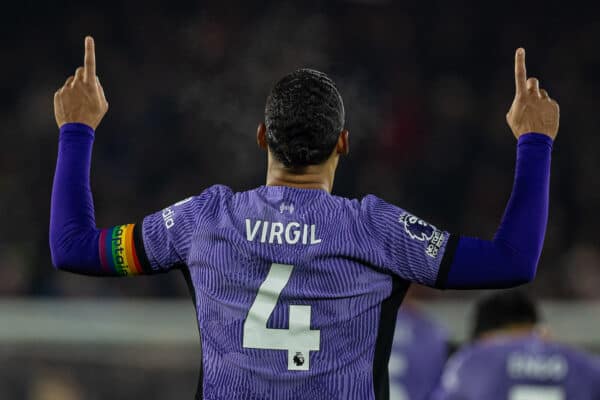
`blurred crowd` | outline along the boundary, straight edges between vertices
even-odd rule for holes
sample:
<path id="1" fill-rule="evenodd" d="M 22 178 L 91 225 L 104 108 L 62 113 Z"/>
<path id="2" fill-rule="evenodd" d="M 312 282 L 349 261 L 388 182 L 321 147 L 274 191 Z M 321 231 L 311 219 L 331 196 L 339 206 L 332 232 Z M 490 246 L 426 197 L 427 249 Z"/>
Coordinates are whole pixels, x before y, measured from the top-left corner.
<path id="1" fill-rule="evenodd" d="M 275 80 L 298 67 L 311 67 L 329 73 L 337 83 L 346 105 L 352 152 L 341 164 L 334 193 L 357 198 L 371 192 L 412 212 L 443 229 L 473 236 L 492 237 L 511 190 L 516 143 L 504 121 L 513 96 L 513 52 L 518 45 L 527 48 L 528 71 L 561 105 L 562 120 L 553 160 L 550 217 L 546 242 L 533 292 L 551 298 L 591 298 L 600 296 L 600 249 L 595 231 L 600 224 L 599 123 L 595 107 L 600 103 L 597 73 L 600 57 L 593 37 L 600 37 L 600 24 L 582 10 L 521 4 L 518 16 L 502 3 L 422 2 L 417 5 L 388 1 L 302 1 L 104 2 L 89 6 L 62 1 L 40 4 L 27 1 L 11 5 L 1 19 L 2 46 L 0 114 L 4 142 L 0 149 L 0 205 L 3 227 L 0 231 L 0 295 L 173 296 L 188 293 L 182 278 L 176 274 L 135 279 L 91 279 L 52 271 L 48 246 L 49 205 L 58 134 L 52 111 L 52 95 L 83 61 L 83 35 L 92 34 L 96 40 L 98 72 L 111 108 L 97 131 L 91 179 L 99 227 L 138 221 L 144 216 L 219 182 L 240 191 L 263 184 L 266 157 L 255 144 L 255 127 L 261 120 L 266 97 Z"/>

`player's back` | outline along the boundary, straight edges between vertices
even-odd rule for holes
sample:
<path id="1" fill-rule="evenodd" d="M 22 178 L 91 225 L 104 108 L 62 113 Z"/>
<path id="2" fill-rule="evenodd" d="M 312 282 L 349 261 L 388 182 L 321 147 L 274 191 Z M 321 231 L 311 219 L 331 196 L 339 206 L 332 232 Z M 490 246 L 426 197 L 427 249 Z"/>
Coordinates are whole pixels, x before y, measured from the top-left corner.
<path id="1" fill-rule="evenodd" d="M 403 306 L 398 314 L 397 319 L 391 356 L 389 364 L 390 386 L 390 398 L 397 400 L 427 400 L 438 385 L 448 354 L 447 332 L 416 309 Z"/>
<path id="2" fill-rule="evenodd" d="M 387 397 L 387 365 L 397 310 L 410 280 L 433 286 L 448 235 L 397 208 L 369 195 L 361 201 L 333 196 L 324 191 L 265 186 L 247 192 L 235 193 L 222 186 L 214 186 L 197 197 L 168 209 L 177 225 L 178 214 L 194 213 L 196 221 L 186 260 L 194 289 L 203 349 L 203 393 L 205 399 L 378 399 Z"/>
<path id="3" fill-rule="evenodd" d="M 461 351 L 452 357 L 447 366 L 442 381 L 442 389 L 438 399 L 458 399 L 465 400 L 478 399 L 501 400 L 596 400 L 600 399 L 600 370 L 588 355 L 563 345 L 545 341 L 534 334 L 523 338 L 515 339 L 499 339 L 474 345 Z"/>

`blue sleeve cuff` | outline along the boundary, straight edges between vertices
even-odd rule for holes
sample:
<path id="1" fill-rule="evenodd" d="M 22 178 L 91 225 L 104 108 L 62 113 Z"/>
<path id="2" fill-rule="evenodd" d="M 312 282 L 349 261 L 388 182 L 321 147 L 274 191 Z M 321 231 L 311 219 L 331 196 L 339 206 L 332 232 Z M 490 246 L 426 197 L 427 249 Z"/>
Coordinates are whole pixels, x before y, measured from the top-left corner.
<path id="1" fill-rule="evenodd" d="M 525 144 L 544 144 L 552 148 L 554 142 L 552 138 L 545 134 L 536 133 L 532 131 L 531 133 L 527 133 L 520 136 L 518 140 L 518 146 Z"/>
<path id="2" fill-rule="evenodd" d="M 62 138 L 67 135 L 84 135 L 89 137 L 94 138 L 95 132 L 93 128 L 88 125 L 81 123 L 65 123 L 60 128 L 60 137 Z"/>

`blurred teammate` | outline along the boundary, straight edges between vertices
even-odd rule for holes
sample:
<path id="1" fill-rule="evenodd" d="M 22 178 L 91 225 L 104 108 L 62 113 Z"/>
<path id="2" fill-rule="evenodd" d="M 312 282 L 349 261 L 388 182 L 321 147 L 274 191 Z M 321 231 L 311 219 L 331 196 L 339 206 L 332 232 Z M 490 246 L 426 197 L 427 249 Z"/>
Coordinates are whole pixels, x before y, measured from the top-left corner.
<path id="1" fill-rule="evenodd" d="M 390 389 L 390 399 L 397 400 L 428 400 L 439 383 L 440 377 L 448 356 L 448 338 L 445 330 L 421 311 L 411 298 L 416 286 L 413 286 L 404 300 L 397 317 L 391 355 L 389 363 Z"/>
<path id="2" fill-rule="evenodd" d="M 86 38 L 84 63 L 54 96 L 55 116 L 60 130 L 59 151 L 52 195 L 50 230 L 50 245 L 54 266 L 71 272 L 105 276 L 127 276 L 182 270 L 192 288 L 201 335 L 203 364 L 198 396 L 210 399 L 387 399 L 389 388 L 387 367 L 398 307 L 410 282 L 441 288 L 509 287 L 530 281 L 534 277 L 543 242 L 547 220 L 550 156 L 559 121 L 558 106 L 533 78 L 526 80 L 524 50 L 518 50 L 515 61 L 516 95 L 507 119 L 518 141 L 516 175 L 512 195 L 494 240 L 481 240 L 448 233 L 372 195 L 355 201 L 330 194 L 339 157 L 348 153 L 349 144 L 342 99 L 333 82 L 323 73 L 303 68 L 280 79 L 267 98 L 264 120 L 257 129 L 257 144 L 267 152 L 266 185 L 239 194 L 219 184 L 146 217 L 142 222 L 97 229 L 89 179 L 94 132 L 109 107 L 97 76 L 93 39 Z M 214 168 L 228 168 L 225 160 Z M 223 132 L 202 132 L 209 136 Z"/>
<path id="3" fill-rule="evenodd" d="M 538 325 L 539 321 L 538 311 L 535 304 L 520 291 L 507 291 L 489 296 L 476 306 L 475 325 L 473 335 L 475 342 L 458 352 L 449 360 L 442 379 L 442 387 L 434 400 L 565 400 L 569 399 L 584 400 L 600 400 L 600 365 L 589 356 L 581 352 L 563 345 L 546 340 Z"/>

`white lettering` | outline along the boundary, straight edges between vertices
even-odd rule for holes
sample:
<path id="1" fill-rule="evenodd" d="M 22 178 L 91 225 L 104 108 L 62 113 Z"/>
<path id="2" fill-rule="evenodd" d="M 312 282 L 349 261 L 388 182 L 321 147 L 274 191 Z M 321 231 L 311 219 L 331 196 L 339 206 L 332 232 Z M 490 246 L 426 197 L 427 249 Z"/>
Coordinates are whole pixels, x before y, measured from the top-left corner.
<path id="1" fill-rule="evenodd" d="M 297 222 L 291 222 L 286 226 L 285 233 L 285 239 L 288 244 L 295 244 L 299 241 L 300 237 L 300 232 L 297 228 L 301 225 Z M 293 232 L 294 235 L 293 239 L 290 234 Z M 296 229 L 292 231 L 293 228 L 296 228 Z"/>
<path id="2" fill-rule="evenodd" d="M 568 371 L 568 363 L 560 354 L 549 355 L 518 353 L 513 353 L 508 357 L 507 364 L 507 372 L 510 377 L 516 379 L 522 379 L 559 380 L 564 378 Z"/>
<path id="3" fill-rule="evenodd" d="M 174 219 L 175 215 L 174 211 L 173 211 L 169 206 L 162 211 L 162 215 L 164 223 L 166 228 L 169 229 L 173 227 L 175 223 Z"/>
<path id="4" fill-rule="evenodd" d="M 321 239 L 317 239 L 316 236 L 316 227 L 313 223 L 313 225 L 311 225 L 311 244 L 316 244 L 321 243 Z"/>
<path id="5" fill-rule="evenodd" d="M 269 241 L 270 244 L 274 243 L 274 238 L 276 237 L 277 238 L 277 242 L 278 244 L 282 244 L 282 240 L 281 236 L 283 232 L 284 228 L 284 225 L 280 222 L 273 222 L 271 225 L 271 230 L 270 234 Z"/>
<path id="6" fill-rule="evenodd" d="M 261 236 L 261 243 L 265 243 L 266 241 L 267 233 L 269 222 L 267 221 L 263 221 L 263 228 Z"/>
<path id="7" fill-rule="evenodd" d="M 317 235 L 317 229 L 315 224 L 310 225 L 300 223 L 295 221 L 291 221 L 287 223 L 266 221 L 262 220 L 253 220 L 246 217 L 245 222 L 246 239 L 251 242 L 258 240 L 260 230 L 260 243 L 279 244 L 287 244 L 294 245 L 298 244 L 313 245 L 323 242 Z M 162 213 L 165 215 L 166 210 Z"/>
<path id="8" fill-rule="evenodd" d="M 250 218 L 245 220 L 246 224 L 246 228 L 247 240 L 249 241 L 253 241 L 257 234 L 260 227 L 262 221 L 258 220 L 254 223 L 254 227 L 252 229 L 251 226 L 251 222 Z"/>

